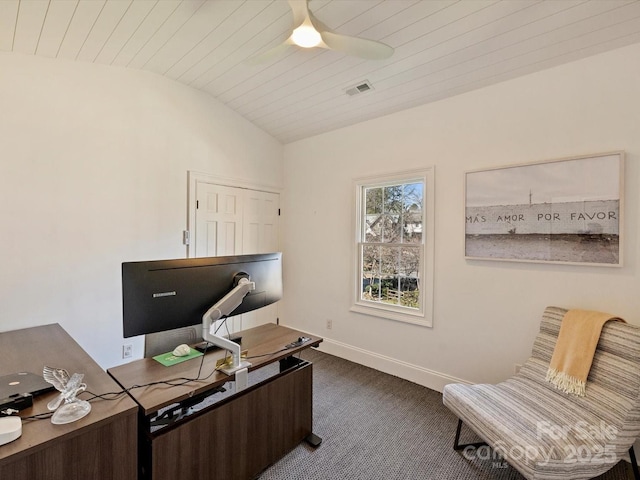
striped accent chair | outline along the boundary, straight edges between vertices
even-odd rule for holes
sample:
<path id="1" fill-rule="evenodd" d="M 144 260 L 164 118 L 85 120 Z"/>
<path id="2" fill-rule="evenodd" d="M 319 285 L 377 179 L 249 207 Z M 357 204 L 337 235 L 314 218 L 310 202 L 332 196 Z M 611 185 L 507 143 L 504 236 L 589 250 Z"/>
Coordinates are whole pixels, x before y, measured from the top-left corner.
<path id="1" fill-rule="evenodd" d="M 620 322 L 607 322 L 602 331 L 587 382 L 585 397 L 580 397 L 563 393 L 545 380 L 546 374 L 556 342 L 563 316 L 568 310 L 549 306 L 544 313 L 531 356 L 516 375 L 499 384 L 448 384 L 443 391 L 443 402 L 459 419 L 454 446 L 455 450 L 463 450 L 467 459 L 473 458 L 474 449 L 485 443 L 528 479 L 554 479 L 571 480 L 592 478 L 610 470 L 628 451 L 635 479 L 640 480 L 632 444 L 640 434 L 640 327 Z M 462 422 L 485 442 L 460 444 Z"/>

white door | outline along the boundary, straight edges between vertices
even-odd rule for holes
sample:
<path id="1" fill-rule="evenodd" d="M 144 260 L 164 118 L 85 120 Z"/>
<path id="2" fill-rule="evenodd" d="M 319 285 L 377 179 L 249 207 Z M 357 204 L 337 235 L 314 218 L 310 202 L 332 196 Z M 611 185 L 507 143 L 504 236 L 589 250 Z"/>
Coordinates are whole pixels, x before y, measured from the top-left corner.
<path id="1" fill-rule="evenodd" d="M 278 232 L 279 208 L 279 195 L 271 192 L 245 190 L 243 201 L 243 253 L 247 254 L 254 253 L 267 253 L 279 251 Z M 242 315 L 241 325 L 243 330 L 267 323 L 275 323 L 278 316 L 277 304 L 272 304 L 268 306 Z"/>
<path id="2" fill-rule="evenodd" d="M 279 195 L 269 192 L 250 190 L 245 190 L 243 216 L 243 240 L 242 245 L 243 253 L 247 254 L 252 253 L 267 253 L 279 251 L 278 246 Z"/>
<path id="3" fill-rule="evenodd" d="M 195 257 L 234 255 L 242 253 L 242 227 L 243 193 L 241 189 L 199 182 L 196 185 L 196 192 Z"/>
<path id="4" fill-rule="evenodd" d="M 218 185 L 206 182 L 196 181 L 196 205 L 193 250 L 195 257 L 232 255 L 275 252 L 279 251 L 278 242 L 279 194 L 243 188 Z M 266 323 L 275 323 L 278 316 L 277 303 L 230 319 L 227 324 L 231 333 Z M 226 334 L 224 327 L 218 333 Z"/>

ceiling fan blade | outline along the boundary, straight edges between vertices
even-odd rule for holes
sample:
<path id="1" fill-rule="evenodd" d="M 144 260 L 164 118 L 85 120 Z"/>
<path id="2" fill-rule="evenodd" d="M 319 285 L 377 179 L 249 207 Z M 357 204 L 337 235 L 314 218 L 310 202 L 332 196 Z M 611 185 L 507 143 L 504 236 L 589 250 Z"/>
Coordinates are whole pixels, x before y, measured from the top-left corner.
<path id="1" fill-rule="evenodd" d="M 393 54 L 394 50 L 393 48 L 383 43 L 362 38 L 343 35 L 328 31 L 319 31 L 322 39 L 329 49 L 339 51 L 351 55 L 373 60 L 380 60 L 388 58 Z"/>
<path id="2" fill-rule="evenodd" d="M 308 0 L 289 0 L 289 4 L 291 8 L 293 15 L 293 28 L 300 26 L 306 18 L 308 13 Z"/>
<path id="3" fill-rule="evenodd" d="M 288 0 L 293 14 L 293 27 L 292 32 L 305 24 L 319 33 L 322 41 L 318 44 L 306 45 L 298 40 L 293 41 L 293 34 L 283 43 L 273 48 L 245 60 L 244 64 L 255 65 L 269 61 L 281 55 L 290 45 L 295 44 L 305 47 L 317 46 L 342 52 L 346 54 L 368 59 L 384 59 L 389 57 L 395 52 L 393 48 L 383 43 L 362 38 L 343 35 L 334 32 L 316 18 L 308 9 L 308 0 Z"/>
<path id="4" fill-rule="evenodd" d="M 246 64 L 252 66 L 267 62 L 271 60 L 276 58 L 281 55 L 290 47 L 291 43 L 289 39 L 277 46 L 256 55 L 248 58 L 243 62 Z"/>
<path id="5" fill-rule="evenodd" d="M 320 34 L 324 44 L 322 47 L 367 59 L 378 60 L 389 58 L 394 52 L 393 48 L 383 43 L 377 41 L 356 37 L 344 35 L 336 33 L 319 20 L 309 11 L 309 18 L 314 27 Z"/>

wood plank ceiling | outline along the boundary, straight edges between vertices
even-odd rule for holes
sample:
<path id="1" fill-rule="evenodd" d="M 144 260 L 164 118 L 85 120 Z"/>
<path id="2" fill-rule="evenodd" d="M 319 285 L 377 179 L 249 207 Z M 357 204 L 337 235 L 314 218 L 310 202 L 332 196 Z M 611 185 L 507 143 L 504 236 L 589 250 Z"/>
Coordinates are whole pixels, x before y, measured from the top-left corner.
<path id="1" fill-rule="evenodd" d="M 281 43 L 289 36 L 292 26 L 292 13 L 286 0 L 0 0 L 0 51 L 89 62 L 150 71 L 207 92 L 285 144 L 317 134 L 437 100 L 640 41 L 640 0 L 311 0 L 309 4 L 316 17 L 339 33 L 382 41 L 396 50 L 388 60 L 366 60 L 329 50 L 289 47 L 283 54 L 267 62 L 251 66 L 246 59 Z M 374 88 L 366 93 L 350 96 L 344 92 L 367 79 Z"/>

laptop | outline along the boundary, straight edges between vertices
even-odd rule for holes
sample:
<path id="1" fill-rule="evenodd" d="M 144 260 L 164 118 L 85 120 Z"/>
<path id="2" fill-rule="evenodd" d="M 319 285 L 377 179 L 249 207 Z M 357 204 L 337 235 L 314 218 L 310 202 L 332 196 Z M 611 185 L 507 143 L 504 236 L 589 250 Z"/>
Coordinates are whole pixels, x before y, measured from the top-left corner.
<path id="1" fill-rule="evenodd" d="M 34 396 L 54 389 L 53 385 L 45 381 L 42 375 L 38 375 L 27 372 L 20 372 L 2 376 L 0 378 L 0 399 L 4 399 L 15 395 L 29 393 Z"/>

